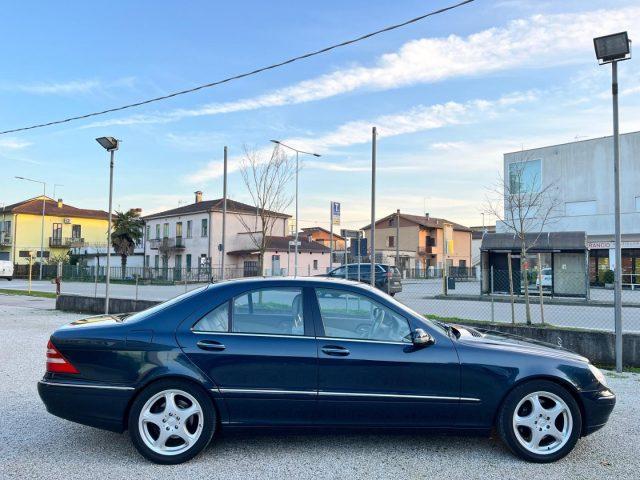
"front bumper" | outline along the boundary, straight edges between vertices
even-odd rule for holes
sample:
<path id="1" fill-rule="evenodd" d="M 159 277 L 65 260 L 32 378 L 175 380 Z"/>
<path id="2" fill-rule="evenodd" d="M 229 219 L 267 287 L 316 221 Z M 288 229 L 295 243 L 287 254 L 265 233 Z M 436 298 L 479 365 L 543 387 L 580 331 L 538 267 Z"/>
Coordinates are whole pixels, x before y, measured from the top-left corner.
<path id="1" fill-rule="evenodd" d="M 604 388 L 598 391 L 584 392 L 580 394 L 584 411 L 583 436 L 588 435 L 598 430 L 604 426 L 608 420 L 611 413 L 616 403 L 616 396 L 609 388 Z"/>
<path id="2" fill-rule="evenodd" d="M 134 394 L 134 389 L 130 387 L 63 381 L 59 382 L 45 378 L 38 382 L 38 392 L 48 412 L 59 417 L 78 423 L 102 429 L 120 432 L 125 430 L 126 422 L 125 415 L 130 401 Z"/>

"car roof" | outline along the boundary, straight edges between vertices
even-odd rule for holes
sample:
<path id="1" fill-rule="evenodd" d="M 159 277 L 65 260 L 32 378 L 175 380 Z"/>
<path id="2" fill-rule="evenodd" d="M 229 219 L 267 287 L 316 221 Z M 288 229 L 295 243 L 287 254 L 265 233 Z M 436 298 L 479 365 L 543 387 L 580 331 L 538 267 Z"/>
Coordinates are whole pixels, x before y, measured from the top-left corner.
<path id="1" fill-rule="evenodd" d="M 326 287 L 339 285 L 369 289 L 377 292 L 377 290 L 370 286 L 361 282 L 339 278 L 327 277 L 304 277 L 282 276 L 276 276 L 274 277 L 247 277 L 227 280 L 215 283 L 214 285 L 252 285 L 261 286 L 275 284 L 280 285 L 290 283 L 293 285 L 302 285 Z"/>

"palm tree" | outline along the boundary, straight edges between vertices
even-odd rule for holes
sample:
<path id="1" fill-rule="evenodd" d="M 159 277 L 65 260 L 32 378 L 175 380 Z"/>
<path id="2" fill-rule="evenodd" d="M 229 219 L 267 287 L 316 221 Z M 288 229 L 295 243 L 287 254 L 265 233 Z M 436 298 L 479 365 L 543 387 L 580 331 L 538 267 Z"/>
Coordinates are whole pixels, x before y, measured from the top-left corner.
<path id="1" fill-rule="evenodd" d="M 134 254 L 135 245 L 141 240 L 143 233 L 144 221 L 140 216 L 139 211 L 132 209 L 126 212 L 115 212 L 115 218 L 113 222 L 113 232 L 111 237 L 112 243 L 115 253 L 121 256 L 121 264 L 123 277 L 126 270 L 127 256 Z"/>

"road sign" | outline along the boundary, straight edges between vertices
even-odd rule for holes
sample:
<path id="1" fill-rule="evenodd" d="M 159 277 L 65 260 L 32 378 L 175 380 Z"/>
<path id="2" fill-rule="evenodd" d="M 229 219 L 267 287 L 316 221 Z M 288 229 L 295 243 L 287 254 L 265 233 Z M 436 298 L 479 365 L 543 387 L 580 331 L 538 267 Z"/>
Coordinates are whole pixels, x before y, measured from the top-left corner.
<path id="1" fill-rule="evenodd" d="M 289 247 L 295 247 L 296 243 L 294 240 L 290 240 L 292 241 L 289 241 Z M 298 247 L 302 246 L 301 245 L 301 243 L 299 240 L 297 243 Z"/>
<path id="2" fill-rule="evenodd" d="M 332 200 L 331 205 L 331 219 L 332 225 L 340 225 L 340 203 L 338 202 L 333 202 Z"/>
<path id="3" fill-rule="evenodd" d="M 345 238 L 351 238 L 351 239 L 355 238 L 359 238 L 359 231 L 355 230 L 341 229 L 341 236 Z"/>

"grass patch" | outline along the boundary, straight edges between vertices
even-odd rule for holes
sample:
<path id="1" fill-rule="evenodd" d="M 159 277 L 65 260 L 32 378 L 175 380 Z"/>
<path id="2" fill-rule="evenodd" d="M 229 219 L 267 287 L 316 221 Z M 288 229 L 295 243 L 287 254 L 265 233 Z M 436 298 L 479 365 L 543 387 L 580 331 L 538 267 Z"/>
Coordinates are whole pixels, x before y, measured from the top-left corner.
<path id="1" fill-rule="evenodd" d="M 30 292 L 26 290 L 1 289 L 0 289 L 0 294 L 22 296 L 28 296 L 48 298 L 56 298 L 56 294 L 51 292 L 34 291 L 34 289 Z"/>

